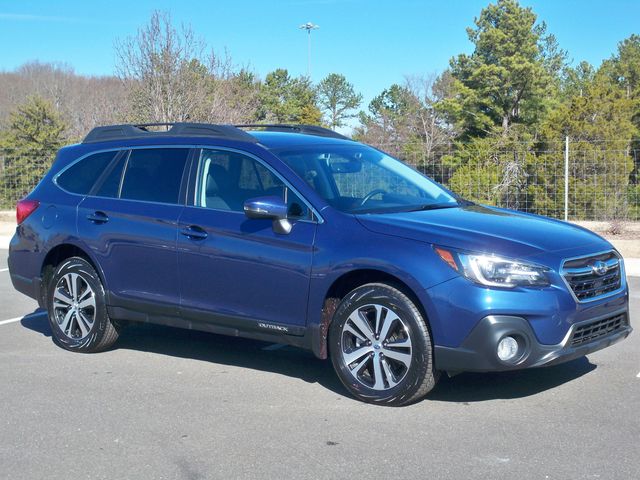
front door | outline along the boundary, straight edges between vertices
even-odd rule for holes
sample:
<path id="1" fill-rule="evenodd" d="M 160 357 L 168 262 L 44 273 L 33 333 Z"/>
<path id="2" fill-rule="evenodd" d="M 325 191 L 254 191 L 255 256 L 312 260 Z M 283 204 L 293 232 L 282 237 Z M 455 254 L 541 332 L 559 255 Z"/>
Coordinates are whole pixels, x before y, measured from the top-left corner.
<path id="1" fill-rule="evenodd" d="M 306 311 L 316 223 L 307 205 L 276 175 L 260 161 L 253 157 L 234 151 L 203 149 L 200 156 L 199 176 L 194 205 L 185 207 L 179 220 L 178 233 L 178 259 L 181 288 L 182 315 L 233 327 L 279 331 L 286 333 L 301 332 L 306 322 Z M 287 201 L 293 228 L 289 234 L 274 233 L 271 220 L 246 218 L 242 208 L 246 199 L 277 194 Z"/>

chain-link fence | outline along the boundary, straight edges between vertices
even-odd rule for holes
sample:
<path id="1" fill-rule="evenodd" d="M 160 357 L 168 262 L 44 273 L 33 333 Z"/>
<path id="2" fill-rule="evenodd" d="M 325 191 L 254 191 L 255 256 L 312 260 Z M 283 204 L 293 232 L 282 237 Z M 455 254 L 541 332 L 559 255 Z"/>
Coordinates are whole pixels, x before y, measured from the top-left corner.
<path id="1" fill-rule="evenodd" d="M 421 148 L 404 145 L 393 153 L 440 183 L 464 197 L 477 202 L 575 221 L 586 220 L 610 221 L 615 220 L 640 221 L 640 150 L 580 142 L 573 142 L 553 150 L 532 150 L 526 147 L 484 151 L 459 145 L 442 148 L 427 156 Z M 394 150 L 381 145 L 381 150 Z"/>
<path id="2" fill-rule="evenodd" d="M 568 220 L 597 220 L 601 221 L 622 220 L 640 221 L 640 150 L 613 148 L 609 146 L 575 142 L 569 144 L 568 157 L 562 143 L 557 150 L 536 151 L 526 148 L 480 151 L 452 145 L 427 155 L 422 145 L 381 145 L 380 148 L 398 156 L 463 197 L 482 203 L 536 213 L 562 219 L 567 215 Z M 31 191 L 50 166 L 55 153 L 0 150 L 0 209 L 11 209 L 19 199 Z"/>
<path id="3" fill-rule="evenodd" d="M 18 200 L 28 194 L 36 185 L 48 170 L 55 156 L 55 152 L 44 151 L 22 152 L 6 149 L 4 150 L 0 149 L 0 210 L 13 209 Z"/>

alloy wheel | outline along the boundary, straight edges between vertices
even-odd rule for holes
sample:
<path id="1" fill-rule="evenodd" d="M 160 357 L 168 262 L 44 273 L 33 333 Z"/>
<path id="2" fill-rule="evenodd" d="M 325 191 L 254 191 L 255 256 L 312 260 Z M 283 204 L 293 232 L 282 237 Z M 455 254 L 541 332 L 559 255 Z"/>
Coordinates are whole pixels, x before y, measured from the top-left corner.
<path id="1" fill-rule="evenodd" d="M 350 314 L 342 329 L 342 359 L 352 377 L 364 386 L 376 390 L 386 390 L 394 387 L 403 380 L 409 370 L 412 360 L 412 350 L 411 339 L 407 327 L 400 317 L 388 307 L 377 304 L 368 304 L 359 307 Z"/>
<path id="2" fill-rule="evenodd" d="M 67 273 L 58 280 L 54 293 L 53 304 L 54 317 L 58 326 L 66 337 L 76 340 L 85 338 L 90 332 L 95 321 L 96 313 L 96 302 L 95 293 L 84 278 L 80 275 L 76 273 Z"/>

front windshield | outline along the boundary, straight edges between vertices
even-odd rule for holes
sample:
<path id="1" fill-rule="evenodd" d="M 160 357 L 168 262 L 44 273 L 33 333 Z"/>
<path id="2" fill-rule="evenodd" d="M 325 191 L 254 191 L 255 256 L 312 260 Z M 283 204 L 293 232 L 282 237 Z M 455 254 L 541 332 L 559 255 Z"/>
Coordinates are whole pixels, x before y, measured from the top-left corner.
<path id="1" fill-rule="evenodd" d="M 278 150 L 274 152 L 331 205 L 338 210 L 349 213 L 378 213 L 454 207 L 458 205 L 455 197 L 436 183 L 399 161 L 379 151 L 361 144 L 352 145 L 316 145 L 308 147 L 294 147 Z"/>

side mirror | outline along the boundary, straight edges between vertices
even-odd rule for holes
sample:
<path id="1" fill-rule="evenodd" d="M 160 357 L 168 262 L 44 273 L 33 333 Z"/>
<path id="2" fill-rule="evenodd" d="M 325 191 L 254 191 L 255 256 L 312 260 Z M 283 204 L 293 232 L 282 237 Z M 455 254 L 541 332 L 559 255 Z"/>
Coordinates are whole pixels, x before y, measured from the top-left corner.
<path id="1" fill-rule="evenodd" d="M 251 219 L 272 219 L 273 227 L 274 232 L 281 234 L 289 234 L 292 228 L 292 225 L 287 218 L 287 205 L 280 197 L 272 196 L 267 196 L 249 199 L 244 202 L 244 211 L 246 216 Z"/>

